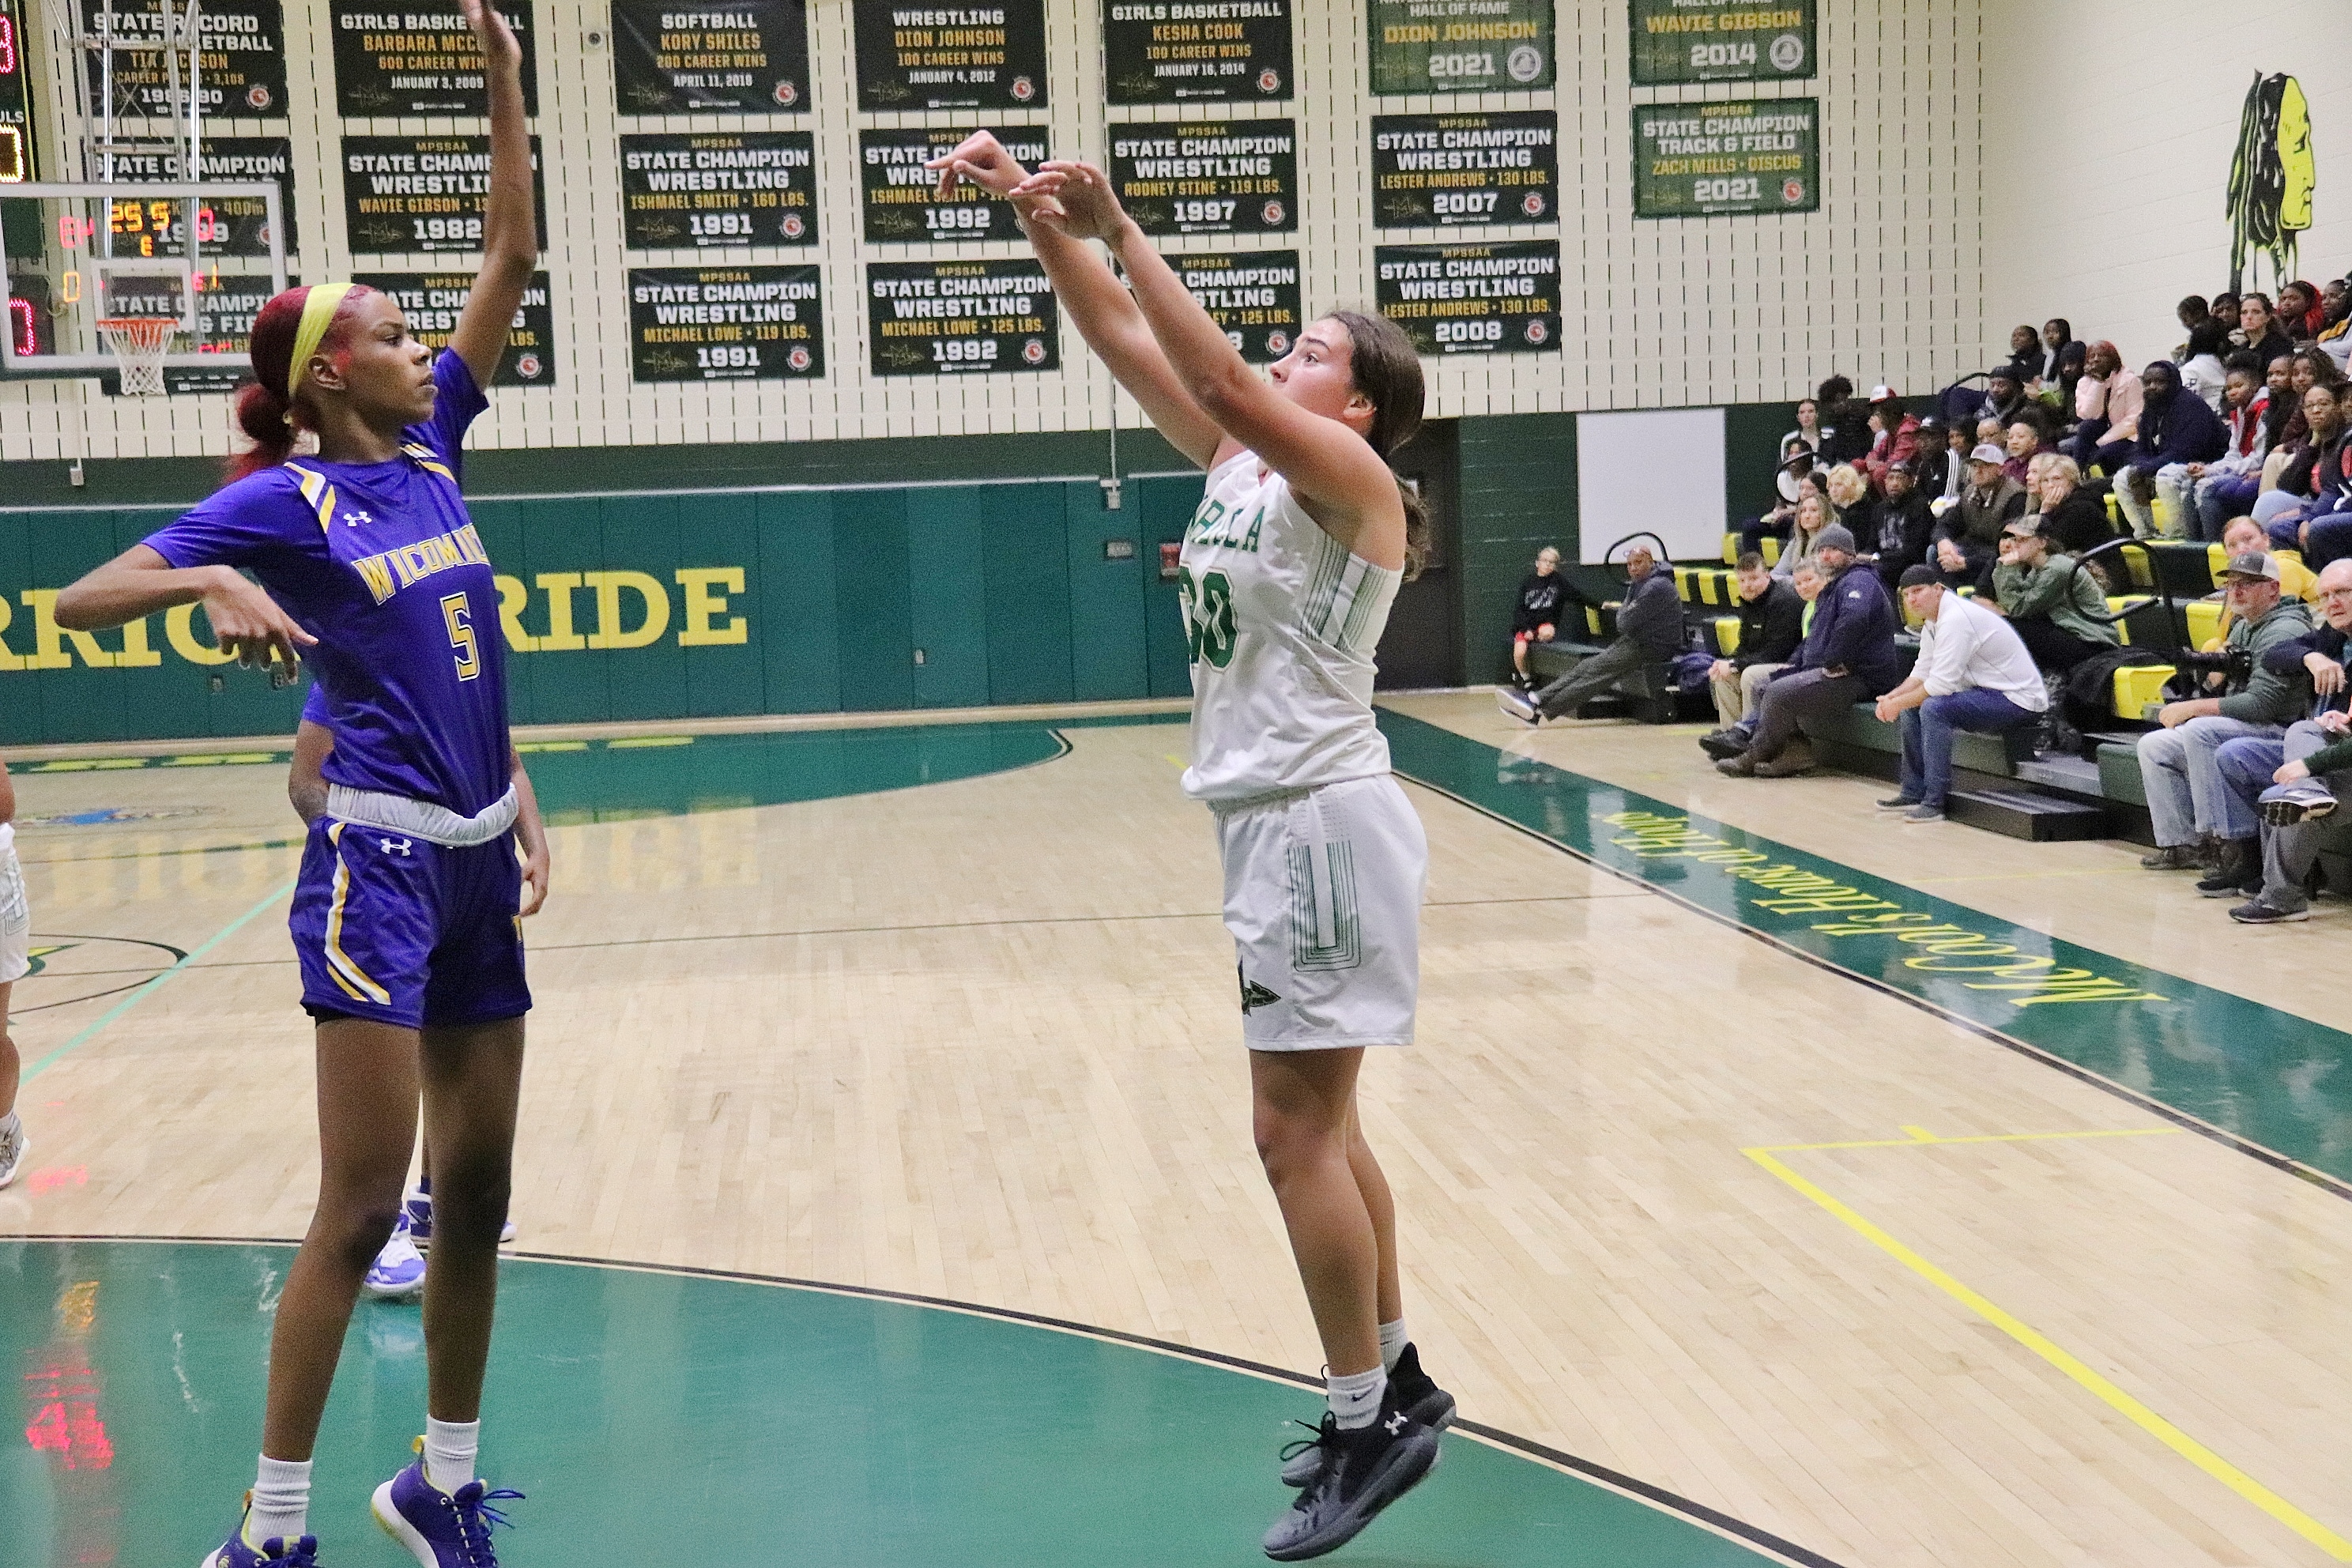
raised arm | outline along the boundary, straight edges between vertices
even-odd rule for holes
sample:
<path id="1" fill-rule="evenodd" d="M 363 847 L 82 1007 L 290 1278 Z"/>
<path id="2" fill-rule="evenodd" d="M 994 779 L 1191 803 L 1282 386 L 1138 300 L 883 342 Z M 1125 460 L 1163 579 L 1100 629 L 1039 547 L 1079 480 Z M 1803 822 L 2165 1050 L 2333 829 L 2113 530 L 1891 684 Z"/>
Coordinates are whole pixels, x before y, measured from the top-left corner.
<path id="1" fill-rule="evenodd" d="M 959 177 L 1013 203 L 1061 305 L 1089 346 L 1138 403 L 1160 434 L 1188 458 L 1206 469 L 1229 454 L 1219 451 L 1226 433 L 1190 398 L 1135 302 L 1110 268 L 1086 242 L 1039 218 L 1039 213 L 1056 210 L 1048 197 L 1014 194 L 1029 174 L 987 132 L 979 132 L 947 155 L 926 165 L 940 174 L 943 194 Z"/>
<path id="2" fill-rule="evenodd" d="M 520 80 L 520 49 L 513 33 L 488 0 L 458 0 L 484 57 L 490 125 L 491 163 L 484 233 L 484 255 L 476 282 L 450 341 L 450 347 L 465 361 L 478 385 L 488 387 L 509 338 L 512 322 L 538 260 L 529 144 Z"/>
<path id="3" fill-rule="evenodd" d="M 202 603 L 220 649 L 234 654 L 239 664 L 259 668 L 277 658 L 290 668 L 299 663 L 299 648 L 317 642 L 262 588 L 226 564 L 173 569 L 154 548 L 142 542 L 98 568 L 60 592 L 55 605 L 56 623 L 64 629 L 86 631 L 113 627 L 180 605 Z"/>

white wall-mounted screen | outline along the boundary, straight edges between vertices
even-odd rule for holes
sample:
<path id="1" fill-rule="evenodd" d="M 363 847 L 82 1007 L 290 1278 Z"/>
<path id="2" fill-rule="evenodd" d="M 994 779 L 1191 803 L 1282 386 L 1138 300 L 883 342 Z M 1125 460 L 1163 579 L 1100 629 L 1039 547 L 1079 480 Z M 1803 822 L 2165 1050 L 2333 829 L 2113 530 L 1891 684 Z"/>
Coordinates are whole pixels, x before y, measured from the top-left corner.
<path id="1" fill-rule="evenodd" d="M 1577 418 L 1580 558 L 1586 564 L 1600 564 L 1611 543 L 1643 529 L 1664 539 L 1670 560 L 1713 560 L 1719 555 L 1727 525 L 1724 409 L 1707 408 L 1580 414 Z"/>

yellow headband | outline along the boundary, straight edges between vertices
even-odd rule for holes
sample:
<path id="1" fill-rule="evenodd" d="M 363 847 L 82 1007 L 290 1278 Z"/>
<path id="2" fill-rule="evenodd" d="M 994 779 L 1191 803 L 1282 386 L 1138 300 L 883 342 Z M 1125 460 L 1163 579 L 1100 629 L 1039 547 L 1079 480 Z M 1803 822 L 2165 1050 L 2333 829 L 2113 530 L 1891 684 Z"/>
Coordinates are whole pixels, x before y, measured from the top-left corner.
<path id="1" fill-rule="evenodd" d="M 315 285 L 308 292 L 295 342 L 288 373 L 287 399 L 290 405 L 304 378 L 309 361 L 315 355 L 340 307 L 356 285 L 348 281 Z"/>

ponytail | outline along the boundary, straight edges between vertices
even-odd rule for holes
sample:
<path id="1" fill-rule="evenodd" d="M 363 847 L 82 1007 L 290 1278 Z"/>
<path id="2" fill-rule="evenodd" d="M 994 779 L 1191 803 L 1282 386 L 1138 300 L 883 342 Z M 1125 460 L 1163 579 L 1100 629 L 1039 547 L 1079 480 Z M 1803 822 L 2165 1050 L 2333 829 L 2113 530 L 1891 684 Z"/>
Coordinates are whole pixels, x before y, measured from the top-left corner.
<path id="1" fill-rule="evenodd" d="M 1426 391 L 1419 353 L 1406 331 L 1386 317 L 1342 310 L 1328 314 L 1349 333 L 1351 374 L 1356 388 L 1373 404 L 1375 416 L 1365 438 L 1386 461 L 1420 431 Z M 1429 513 L 1414 489 L 1399 477 L 1398 488 L 1406 520 L 1405 581 L 1419 577 L 1431 550 Z"/>
<path id="2" fill-rule="evenodd" d="M 236 426 L 254 445 L 226 459 L 226 481 L 231 483 L 285 462 L 292 454 L 307 409 L 289 391 L 296 351 L 313 289 L 299 286 L 272 296 L 257 315 L 248 341 L 255 380 L 240 388 L 232 405 Z M 319 339 L 318 348 L 339 346 L 348 304 L 368 290 L 361 287 L 339 286 L 343 289 L 331 319 Z"/>

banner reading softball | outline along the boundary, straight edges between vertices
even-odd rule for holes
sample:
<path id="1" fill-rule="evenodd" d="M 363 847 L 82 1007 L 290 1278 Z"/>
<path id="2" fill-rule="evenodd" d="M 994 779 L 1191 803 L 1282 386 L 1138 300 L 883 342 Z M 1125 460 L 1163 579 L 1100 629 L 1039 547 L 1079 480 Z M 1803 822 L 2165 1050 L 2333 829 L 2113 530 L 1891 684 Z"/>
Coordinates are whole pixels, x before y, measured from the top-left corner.
<path id="1" fill-rule="evenodd" d="M 1375 247 L 1376 305 L 1381 313 L 1402 326 L 1423 354 L 1558 353 L 1560 334 L 1559 246 L 1549 239 L 1469 246 L 1409 245 Z"/>
<path id="2" fill-rule="evenodd" d="M 1639 87 L 1725 80 L 1771 80 L 1811 78 L 1818 74 L 1816 0 L 1784 0 L 1780 4 L 1758 4 L 1756 0 L 1631 0 L 1632 82 Z"/>
<path id="3" fill-rule="evenodd" d="M 1807 98 L 1643 105 L 1633 110 L 1636 218 L 1813 212 L 1820 206 L 1820 155 L 1818 100 Z"/>
<path id="4" fill-rule="evenodd" d="M 1549 88 L 1554 81 L 1554 26 L 1552 0 L 1369 0 L 1371 91 L 1382 95 L 1505 91 Z"/>

